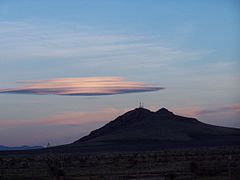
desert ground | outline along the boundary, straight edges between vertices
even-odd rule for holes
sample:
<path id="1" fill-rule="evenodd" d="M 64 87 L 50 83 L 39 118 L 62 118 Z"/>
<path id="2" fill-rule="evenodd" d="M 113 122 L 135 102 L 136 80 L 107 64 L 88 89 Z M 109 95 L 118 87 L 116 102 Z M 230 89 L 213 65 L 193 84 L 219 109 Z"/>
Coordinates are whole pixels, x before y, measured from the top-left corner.
<path id="1" fill-rule="evenodd" d="M 81 180 L 85 180 L 89 179 L 93 180 L 97 179 L 108 180 L 128 179 L 145 180 L 168 180 L 179 179 L 186 180 L 190 179 L 199 180 L 224 180 L 228 179 L 237 180 L 240 176 L 240 146 L 236 147 L 222 147 L 202 148 L 168 149 L 157 151 L 133 152 L 116 152 L 76 153 L 57 153 L 51 152 L 39 154 L 35 153 L 25 153 L 8 155 L 4 154 L 0 155 L 0 180 L 7 180 L 14 179 L 21 180 L 45 180 L 58 179 Z"/>

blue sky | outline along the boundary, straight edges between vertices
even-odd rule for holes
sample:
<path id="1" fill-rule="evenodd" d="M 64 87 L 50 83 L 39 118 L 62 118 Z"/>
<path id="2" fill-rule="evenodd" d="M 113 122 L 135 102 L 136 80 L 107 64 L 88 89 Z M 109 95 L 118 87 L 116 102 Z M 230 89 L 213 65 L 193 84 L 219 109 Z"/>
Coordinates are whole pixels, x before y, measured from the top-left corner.
<path id="1" fill-rule="evenodd" d="M 32 0 L 12 1 L 0 0 L 0 89 L 15 88 L 23 88 L 22 82 L 31 81 L 31 86 L 36 86 L 36 82 L 54 82 L 58 79 L 67 78 L 109 77 L 111 79 L 115 77 L 121 78 L 121 83 L 143 83 L 144 88 L 153 87 L 165 87 L 165 90 L 137 93 L 128 93 L 105 96 L 75 96 L 12 94 L 0 94 L 0 144 L 6 145 L 39 144 L 45 145 L 49 140 L 54 144 L 67 143 L 77 139 L 91 130 L 111 120 L 118 115 L 138 106 L 139 101 L 143 101 L 148 108 L 155 110 L 163 106 L 182 115 L 193 116 L 207 123 L 235 127 L 240 127 L 240 98 L 239 94 L 240 80 L 239 65 L 240 33 L 240 3 L 236 0 L 189 1 L 145 0 L 124 0 L 120 1 L 112 0 L 92 1 L 82 0 L 78 1 L 44 0 L 38 1 Z M 23 132 L 18 136 L 13 135 L 17 131 Z"/>

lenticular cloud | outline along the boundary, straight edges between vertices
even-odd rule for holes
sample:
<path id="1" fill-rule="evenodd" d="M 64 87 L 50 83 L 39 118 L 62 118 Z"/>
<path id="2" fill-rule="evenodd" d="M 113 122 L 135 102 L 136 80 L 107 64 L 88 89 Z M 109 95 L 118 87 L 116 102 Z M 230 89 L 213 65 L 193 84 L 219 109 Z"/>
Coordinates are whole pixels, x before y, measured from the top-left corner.
<path id="1" fill-rule="evenodd" d="M 21 86 L 14 88 L 0 89 L 0 93 L 8 93 L 25 94 L 48 95 L 52 94 L 55 95 L 63 95 L 86 96 L 109 95 L 142 92 L 157 91 L 165 88 L 162 87 L 152 86 L 147 85 L 142 82 L 135 82 L 127 81 L 120 77 L 84 77 L 80 78 L 62 78 L 46 80 L 32 81 L 23 81 Z"/>

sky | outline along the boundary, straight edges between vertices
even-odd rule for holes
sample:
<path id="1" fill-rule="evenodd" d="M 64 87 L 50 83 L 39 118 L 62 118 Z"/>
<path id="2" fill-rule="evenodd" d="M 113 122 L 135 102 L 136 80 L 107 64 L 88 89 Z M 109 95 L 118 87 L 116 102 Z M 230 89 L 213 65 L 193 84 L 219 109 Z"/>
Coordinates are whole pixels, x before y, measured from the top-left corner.
<path id="1" fill-rule="evenodd" d="M 180 1 L 176 0 L 169 1 L 165 0 L 71 0 L 40 0 L 0 0 L 0 144 L 9 146 L 30 145 L 46 145 L 49 141 L 53 146 L 72 142 L 76 140 L 120 115 L 139 106 L 139 101 L 143 102 L 145 107 L 153 111 L 165 107 L 177 114 L 198 118 L 202 122 L 223 126 L 240 128 L 240 13 L 240 2 L 236 0 L 204 0 L 200 1 L 184 0 Z"/>

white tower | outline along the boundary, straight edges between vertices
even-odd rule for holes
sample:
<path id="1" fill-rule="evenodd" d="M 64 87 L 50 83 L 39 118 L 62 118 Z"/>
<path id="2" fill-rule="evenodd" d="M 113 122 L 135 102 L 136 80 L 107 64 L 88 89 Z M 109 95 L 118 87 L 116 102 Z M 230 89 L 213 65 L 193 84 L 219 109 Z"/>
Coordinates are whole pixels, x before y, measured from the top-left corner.
<path id="1" fill-rule="evenodd" d="M 140 101 L 139 109 L 140 108 L 144 108 L 144 104 Z"/>

